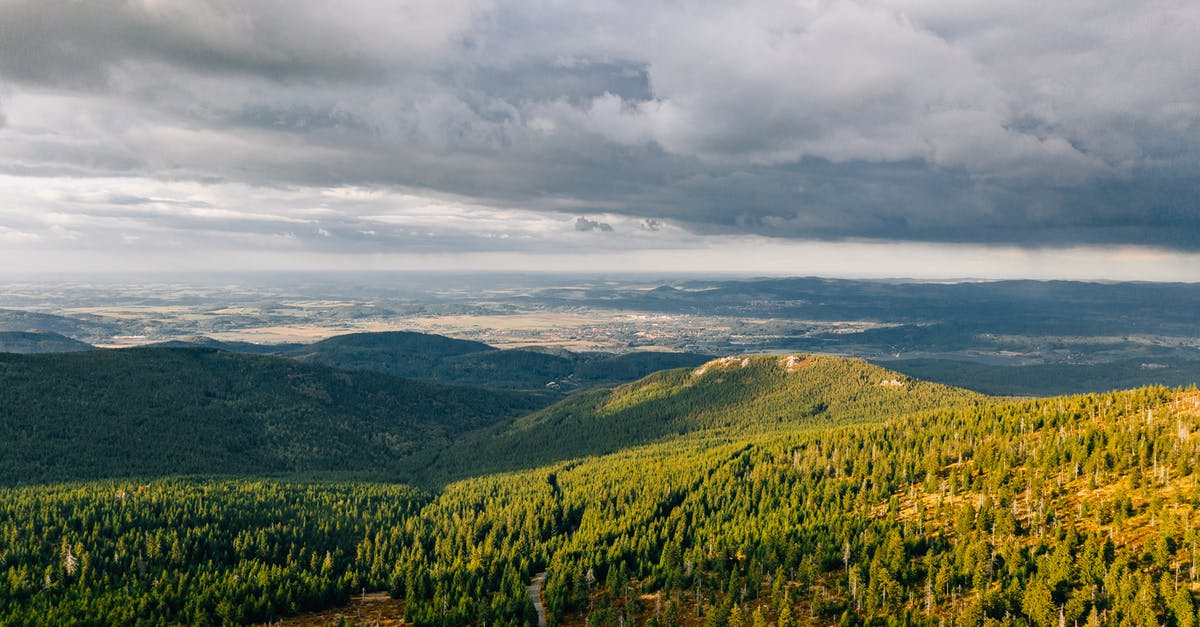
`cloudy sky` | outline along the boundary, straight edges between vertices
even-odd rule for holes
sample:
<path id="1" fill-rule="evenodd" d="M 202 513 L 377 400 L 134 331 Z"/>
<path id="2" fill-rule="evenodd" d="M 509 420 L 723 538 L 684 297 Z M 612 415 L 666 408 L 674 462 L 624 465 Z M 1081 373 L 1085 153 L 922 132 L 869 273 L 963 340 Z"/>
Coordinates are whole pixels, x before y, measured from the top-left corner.
<path id="1" fill-rule="evenodd" d="M 466 1 L 0 0 L 0 271 L 279 268 L 450 268 L 734 271 L 859 276 L 1050 276 L 1200 280 L 1200 4 L 1192 0 L 942 0 L 686 2 Z"/>

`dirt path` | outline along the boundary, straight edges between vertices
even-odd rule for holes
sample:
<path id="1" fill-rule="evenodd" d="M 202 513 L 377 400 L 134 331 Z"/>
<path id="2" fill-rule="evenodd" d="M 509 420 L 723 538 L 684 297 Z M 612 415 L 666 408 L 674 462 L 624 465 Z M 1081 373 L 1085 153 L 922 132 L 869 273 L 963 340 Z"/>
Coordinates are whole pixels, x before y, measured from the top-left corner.
<path id="1" fill-rule="evenodd" d="M 536 575 L 527 589 L 528 594 L 534 606 L 538 616 L 538 627 L 547 627 L 547 621 L 544 607 L 541 600 L 541 592 L 545 582 L 547 574 L 546 572 L 541 572 Z"/>

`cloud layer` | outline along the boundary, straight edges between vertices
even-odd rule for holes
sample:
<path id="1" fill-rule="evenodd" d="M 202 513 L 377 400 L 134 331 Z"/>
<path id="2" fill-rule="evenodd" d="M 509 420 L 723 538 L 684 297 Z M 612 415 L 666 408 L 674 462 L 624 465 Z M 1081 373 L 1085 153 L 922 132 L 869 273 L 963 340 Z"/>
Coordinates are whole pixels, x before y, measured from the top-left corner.
<path id="1" fill-rule="evenodd" d="M 560 248 L 564 246 L 670 247 L 697 237 L 744 233 L 802 240 L 862 239 L 1065 246 L 1106 243 L 1200 250 L 1200 4 L 1186 0 L 1015 2 L 943 0 L 569 3 L 531 0 L 508 2 L 266 2 L 131 0 L 14 0 L 0 4 L 0 168 L 10 201 L 0 211 L 0 240 L 8 244 L 70 240 L 72 246 L 144 245 L 148 241 L 198 247 L 236 239 L 314 250 Z"/>

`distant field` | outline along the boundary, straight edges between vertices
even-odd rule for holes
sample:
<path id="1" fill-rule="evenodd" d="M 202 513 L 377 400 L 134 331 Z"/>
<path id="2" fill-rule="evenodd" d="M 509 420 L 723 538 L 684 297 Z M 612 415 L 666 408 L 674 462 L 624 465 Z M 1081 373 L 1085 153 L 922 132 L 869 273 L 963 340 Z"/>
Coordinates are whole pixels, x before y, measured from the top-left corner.
<path id="1" fill-rule="evenodd" d="M 1053 364 L 997 365 L 948 359 L 879 360 L 880 365 L 919 378 L 974 390 L 987 394 L 1010 396 L 1049 396 L 1133 388 L 1153 384 L 1175 387 L 1184 387 L 1200 382 L 1200 361 L 1179 359 L 1163 360 L 1169 363 L 1138 359 L 1126 359 L 1097 364 Z"/>
<path id="2" fill-rule="evenodd" d="M 512 348 L 534 346 L 553 346 L 575 351 L 613 350 L 627 347 L 627 340 L 599 328 L 617 325 L 646 324 L 646 316 L 621 312 L 598 311 L 581 313 L 538 312 L 507 315 L 454 315 L 409 317 L 397 316 L 381 319 L 258 326 L 206 334 L 221 341 L 240 341 L 266 344 L 311 342 L 346 333 L 361 332 L 409 331 L 433 333 L 482 341 L 500 348 Z M 638 346 L 639 350 L 673 350 L 668 346 Z"/>
<path id="3" fill-rule="evenodd" d="M 174 337 L 201 334 L 223 341 L 251 342 L 262 344 L 307 343 L 338 335 L 357 332 L 416 331 L 476 339 L 504 348 L 553 345 L 572 350 L 611 350 L 625 347 L 629 341 L 615 328 L 638 327 L 657 324 L 675 326 L 672 316 L 652 316 L 617 311 L 525 312 L 508 315 L 408 315 L 392 312 L 356 317 L 339 317 L 336 312 L 358 305 L 347 301 L 280 301 L 276 307 L 234 306 L 215 309 L 202 306 L 167 305 L 161 306 L 103 306 L 66 308 L 59 313 L 67 316 L 90 315 L 113 320 L 130 330 L 94 343 L 100 347 L 119 348 L 157 342 Z"/>
<path id="4" fill-rule="evenodd" d="M 66 309 L 58 313 L 69 316 L 85 314 L 120 319 L 134 319 L 184 315 L 194 313 L 197 308 L 179 305 L 181 306 L 130 306 L 108 307 L 101 306 L 93 307 L 78 307 Z"/>
<path id="5" fill-rule="evenodd" d="M 358 331 L 375 331 L 406 330 L 403 325 L 363 325 L 355 326 L 347 325 L 335 327 L 313 324 L 302 325 L 278 325 L 246 328 L 233 331 L 218 332 L 206 334 L 213 339 L 230 342 L 249 342 L 263 344 L 302 343 L 313 342 L 330 337 Z"/>
<path id="6" fill-rule="evenodd" d="M 608 322 L 620 317 L 627 317 L 628 314 L 593 312 L 586 314 L 544 312 L 546 313 L 527 313 L 499 316 L 482 316 L 464 315 L 409 318 L 407 322 L 419 326 L 465 328 L 480 327 L 519 330 L 536 330 L 549 328 L 578 327 L 593 325 L 602 322 Z"/>

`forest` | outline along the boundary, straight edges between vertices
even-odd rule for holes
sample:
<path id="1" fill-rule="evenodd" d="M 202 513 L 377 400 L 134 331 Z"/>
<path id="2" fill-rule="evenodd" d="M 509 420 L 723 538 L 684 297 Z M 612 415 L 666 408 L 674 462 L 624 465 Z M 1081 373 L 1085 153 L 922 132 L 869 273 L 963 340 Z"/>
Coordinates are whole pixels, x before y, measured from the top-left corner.
<path id="1" fill-rule="evenodd" d="M 465 435 L 474 446 L 421 459 L 430 467 L 407 483 L 366 477 L 263 476 L 240 470 L 182 477 L 148 469 L 136 476 L 64 483 L 52 478 L 0 489 L 0 624 L 234 624 L 262 622 L 343 603 L 362 591 L 385 591 L 402 601 L 407 622 L 419 625 L 534 625 L 537 617 L 524 587 L 537 572 L 548 573 L 542 596 L 550 624 L 629 625 L 769 625 L 830 624 L 1196 625 L 1200 427 L 1200 391 L 1160 387 L 1040 399 L 995 398 L 925 383 L 854 360 L 827 357 L 777 356 L 728 359 L 659 374 L 617 388 L 574 395 L 550 407 L 508 418 Z M 532 458 L 528 448 L 564 443 Z"/>
<path id="2" fill-rule="evenodd" d="M 203 348 L 133 348 L 129 349 L 28 355 L 0 354 L 0 484 L 179 474 L 365 473 L 394 479 L 413 455 L 444 444 L 462 433 L 542 407 L 554 400 L 546 394 L 481 389 L 394 378 L 371 372 L 350 372 L 275 357 L 238 354 Z"/>

